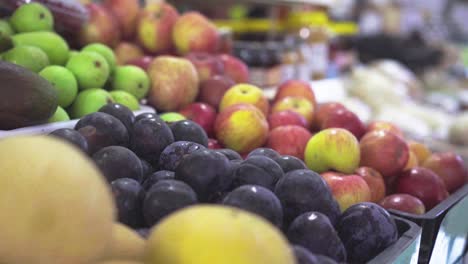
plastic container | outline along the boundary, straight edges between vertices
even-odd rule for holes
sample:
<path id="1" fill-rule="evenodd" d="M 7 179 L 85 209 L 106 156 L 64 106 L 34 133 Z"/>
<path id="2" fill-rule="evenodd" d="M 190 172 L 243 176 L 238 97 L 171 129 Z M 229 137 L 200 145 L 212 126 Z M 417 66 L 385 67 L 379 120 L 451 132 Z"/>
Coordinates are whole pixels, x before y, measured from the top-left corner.
<path id="1" fill-rule="evenodd" d="M 393 263 L 410 264 L 417 263 L 418 259 L 419 247 L 421 239 L 421 234 L 422 230 L 418 225 L 412 222 L 396 216 L 392 216 L 396 223 L 398 229 L 399 239 L 393 244 L 367 263 L 370 264 L 382 264 Z"/>
<path id="2" fill-rule="evenodd" d="M 468 206 L 462 206 L 454 208 L 455 205 L 468 196 L 468 184 L 465 185 L 431 210 L 422 215 L 411 214 L 391 209 L 388 211 L 394 215 L 411 221 L 422 227 L 421 245 L 419 251 L 419 255 L 418 264 L 424 264 L 429 263 L 432 255 L 436 239 L 440 233 L 441 224 L 448 212 L 452 209 L 466 213 L 463 220 L 457 224 L 468 226 L 467 218 Z"/>
<path id="3" fill-rule="evenodd" d="M 20 128 L 6 131 L 4 130 L 0 130 L 0 139 L 13 136 L 25 135 L 46 134 L 58 129 L 65 128 L 73 128 L 80 119 L 75 119 L 68 121 L 62 122 L 58 122 L 46 124 L 34 126 Z M 134 112 L 135 115 L 148 112 L 156 112 L 152 107 L 141 105 L 139 110 Z"/>

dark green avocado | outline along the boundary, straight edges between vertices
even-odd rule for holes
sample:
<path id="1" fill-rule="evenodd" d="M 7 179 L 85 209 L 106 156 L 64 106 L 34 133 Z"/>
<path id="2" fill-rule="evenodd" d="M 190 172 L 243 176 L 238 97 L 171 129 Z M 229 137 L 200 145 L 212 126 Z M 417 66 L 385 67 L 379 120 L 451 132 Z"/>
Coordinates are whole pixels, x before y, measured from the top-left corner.
<path id="1" fill-rule="evenodd" d="M 58 105 L 57 94 L 53 86 L 48 81 L 37 74 L 27 69 L 5 61 L 0 61 L 0 130 L 8 130 L 45 123 L 55 112 Z"/>

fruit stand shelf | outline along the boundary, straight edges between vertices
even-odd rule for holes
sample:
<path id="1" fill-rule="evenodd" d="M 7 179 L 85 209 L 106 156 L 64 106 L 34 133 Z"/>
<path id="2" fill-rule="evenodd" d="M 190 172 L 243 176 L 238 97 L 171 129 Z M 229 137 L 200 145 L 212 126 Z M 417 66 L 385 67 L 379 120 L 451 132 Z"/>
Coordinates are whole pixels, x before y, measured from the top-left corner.
<path id="1" fill-rule="evenodd" d="M 249 3 L 254 4 L 277 5 L 296 5 L 305 4 L 318 5 L 323 6 L 330 7 L 334 4 L 335 0 L 225 0 L 222 4 L 227 4 L 229 3 L 234 4 Z M 219 4 L 218 0 L 170 0 L 169 2 L 181 4 L 194 4 L 198 6 L 201 5 L 210 5 Z"/>

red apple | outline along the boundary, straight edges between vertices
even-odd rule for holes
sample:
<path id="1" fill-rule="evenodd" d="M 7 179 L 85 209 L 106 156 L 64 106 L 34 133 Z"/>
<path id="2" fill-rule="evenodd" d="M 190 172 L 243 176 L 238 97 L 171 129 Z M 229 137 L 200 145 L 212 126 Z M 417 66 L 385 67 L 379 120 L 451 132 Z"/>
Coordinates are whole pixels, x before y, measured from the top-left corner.
<path id="1" fill-rule="evenodd" d="M 352 112 L 345 109 L 338 109 L 328 114 L 328 115 L 323 121 L 320 128 L 321 130 L 329 128 L 341 128 L 345 129 L 349 131 L 358 139 L 359 139 L 365 134 L 366 130 L 364 123 L 360 120 L 358 116 Z"/>
<path id="2" fill-rule="evenodd" d="M 409 157 L 409 148 L 404 139 L 397 135 L 386 130 L 375 130 L 367 133 L 363 136 L 360 142 L 361 159 L 360 166 L 367 166 L 375 169 L 381 173 L 385 177 L 390 177 L 399 173 L 404 169 L 407 164 Z"/>
<path id="3" fill-rule="evenodd" d="M 382 175 L 377 171 L 369 167 L 361 167 L 356 170 L 356 174 L 360 176 L 365 180 L 368 185 L 370 189 L 371 194 L 371 198 L 370 201 L 376 203 L 377 203 L 385 197 L 386 191 L 385 183 Z"/>
<path id="4" fill-rule="evenodd" d="M 213 53 L 217 50 L 219 39 L 218 31 L 215 25 L 208 19 L 199 12 L 190 11 L 192 12 L 187 12 L 178 18 L 173 28 L 172 35 L 173 42 L 179 54 L 184 55 L 193 52 L 204 52 Z"/>
<path id="5" fill-rule="evenodd" d="M 118 65 L 124 65 L 131 61 L 139 59 L 144 56 L 144 52 L 143 51 L 140 47 L 133 43 L 127 42 L 121 42 L 115 47 L 114 51 L 116 59 Z"/>
<path id="6" fill-rule="evenodd" d="M 144 56 L 142 57 L 128 61 L 127 64 L 132 65 L 138 66 L 139 67 L 146 71 L 148 70 L 149 66 L 154 59 L 154 57 L 148 56 Z"/>
<path id="7" fill-rule="evenodd" d="M 301 126 L 305 128 L 307 128 L 307 122 L 305 118 L 301 115 L 293 111 L 289 110 L 283 110 L 285 111 L 275 112 L 270 114 L 268 118 L 270 129 L 273 129 L 280 126 L 290 125 L 294 125 Z"/>
<path id="8" fill-rule="evenodd" d="M 184 56 L 192 62 L 197 70 L 199 76 L 199 80 L 202 82 L 209 79 L 211 77 L 222 74 L 224 70 L 223 64 L 219 58 L 208 53 L 198 52 L 194 52 Z"/>
<path id="9" fill-rule="evenodd" d="M 274 103 L 272 108 L 272 112 L 278 112 L 286 110 L 290 110 L 295 112 L 301 115 L 306 119 L 307 123 L 307 127 L 310 127 L 314 120 L 315 107 L 311 102 L 304 98 L 300 97 L 285 97 Z"/>
<path id="10" fill-rule="evenodd" d="M 138 20 L 137 31 L 137 39 L 141 46 L 151 53 L 163 53 L 169 51 L 173 48 L 172 36 L 173 28 L 179 16 L 177 10 L 169 4 L 162 2 L 148 3 L 142 11 Z"/>
<path id="11" fill-rule="evenodd" d="M 397 179 L 396 186 L 396 193 L 402 193 L 409 194 L 418 198 L 424 203 L 426 210 L 431 210 L 435 206 L 448 197 L 448 193 L 446 189 L 445 185 L 441 178 L 432 171 L 428 169 L 420 167 L 417 167 L 410 170 L 403 172 Z"/>
<path id="12" fill-rule="evenodd" d="M 312 135 L 308 130 L 301 126 L 292 125 L 283 126 L 277 127 L 270 131 L 266 146 L 275 150 L 282 155 L 289 155 L 294 156 L 302 160 L 304 159 L 304 153 L 306 145 Z"/>
<path id="13" fill-rule="evenodd" d="M 308 100 L 313 104 L 316 105 L 316 100 L 315 95 L 311 87 L 308 82 L 303 81 L 299 80 L 288 80 L 280 85 L 274 98 L 274 101 L 277 101 L 285 97 L 291 96 L 295 96 L 302 97 Z"/>
<path id="14" fill-rule="evenodd" d="M 408 213 L 414 214 L 421 215 L 425 213 L 425 207 L 421 200 L 411 195 L 407 194 L 394 194 L 384 198 L 379 204 L 386 209 L 392 209 Z"/>
<path id="15" fill-rule="evenodd" d="M 156 109 L 164 111 L 176 111 L 189 104 L 194 101 L 198 93 L 199 82 L 197 73 L 195 68 L 189 60 L 182 58 L 170 56 L 159 56 L 152 61 L 147 71 L 151 81 L 151 87 L 148 96 L 148 100 Z"/>
<path id="16" fill-rule="evenodd" d="M 463 160 L 460 156 L 452 152 L 445 152 L 441 153 L 435 153 L 430 156 L 425 161 L 421 166 L 431 170 L 437 174 L 444 182 L 448 191 L 453 192 L 465 184 L 468 180 L 468 172 Z"/>
<path id="17" fill-rule="evenodd" d="M 347 108 L 343 105 L 341 103 L 335 102 L 330 102 L 326 103 L 318 104 L 315 118 L 314 127 L 318 129 L 322 126 L 323 121 L 327 118 L 329 114 L 339 109 L 343 109 L 346 110 Z"/>
<path id="18" fill-rule="evenodd" d="M 222 62 L 224 67 L 224 74 L 231 78 L 231 79 L 237 83 L 247 83 L 249 80 L 249 72 L 248 67 L 244 62 L 237 58 L 227 54 L 223 54 L 219 56 L 219 58 Z"/>
<path id="19" fill-rule="evenodd" d="M 120 31 L 116 19 L 112 13 L 107 9 L 101 5 L 94 3 L 90 3 L 86 5 L 89 16 L 88 22 L 83 26 L 81 30 L 78 34 L 78 41 L 81 46 L 84 46 L 88 44 L 97 42 L 105 44 L 113 48 L 119 42 L 120 38 Z"/>
<path id="20" fill-rule="evenodd" d="M 137 20 L 140 10 L 139 0 L 105 0 L 103 5 L 107 8 L 113 13 L 117 20 L 119 24 L 119 28 L 121 32 L 123 38 L 129 40 L 133 37 L 135 32 Z"/>
<path id="21" fill-rule="evenodd" d="M 208 148 L 211 149 L 221 149 L 222 147 L 216 139 L 210 138 L 208 140 Z"/>
<path id="22" fill-rule="evenodd" d="M 269 130 L 267 121 L 263 113 L 256 107 L 250 104 L 236 104 L 226 108 L 218 114 L 215 123 L 215 129 L 216 137 L 224 147 L 230 148 L 240 153 L 247 153 L 255 149 L 264 145 L 267 139 Z"/>
<path id="23" fill-rule="evenodd" d="M 355 204 L 363 202 L 369 202 L 371 198 L 371 193 L 369 187 L 366 182 L 363 178 L 357 175 L 344 175 L 340 173 L 332 172 L 327 172 L 321 174 L 324 179 L 327 183 L 331 190 L 334 197 L 337 201 L 340 207 L 341 212 L 345 211 L 346 209 Z"/>
<path id="24" fill-rule="evenodd" d="M 180 110 L 179 112 L 188 119 L 189 119 L 199 124 L 206 132 L 209 136 L 213 136 L 213 128 L 216 117 L 216 110 L 211 106 L 207 104 L 203 103 L 193 103 Z"/>
<path id="25" fill-rule="evenodd" d="M 377 130 L 384 130 L 392 132 L 402 137 L 404 137 L 404 135 L 402 131 L 395 125 L 389 122 L 383 121 L 374 121 L 370 123 L 367 128 L 367 132 Z"/>
<path id="26" fill-rule="evenodd" d="M 200 89 L 198 97 L 198 101 L 206 103 L 212 105 L 216 109 L 218 108 L 221 101 L 226 91 L 236 84 L 232 79 L 226 76 L 220 75 L 215 75 L 200 83 Z"/>

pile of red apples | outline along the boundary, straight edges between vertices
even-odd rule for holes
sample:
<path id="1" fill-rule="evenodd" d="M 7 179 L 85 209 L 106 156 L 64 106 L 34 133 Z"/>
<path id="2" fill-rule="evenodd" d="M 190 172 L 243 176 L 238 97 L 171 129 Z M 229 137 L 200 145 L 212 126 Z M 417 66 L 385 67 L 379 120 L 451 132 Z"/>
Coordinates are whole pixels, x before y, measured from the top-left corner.
<path id="1" fill-rule="evenodd" d="M 354 204 L 367 201 L 379 203 L 384 207 L 416 214 L 423 214 L 441 202 L 467 182 L 468 172 L 461 157 L 453 153 L 432 153 L 424 144 L 406 139 L 399 128 L 388 122 L 363 123 L 358 116 L 339 103 L 330 103 L 317 104 L 312 88 L 305 82 L 290 80 L 278 87 L 275 97 L 269 101 L 262 89 L 248 84 L 249 76 L 248 67 L 240 60 L 230 55 L 221 53 L 222 47 L 216 26 L 200 13 L 194 12 L 179 14 L 175 8 L 164 2 L 153 2 L 141 8 L 136 0 L 106 0 L 101 4 L 92 3 L 87 5 L 90 15 L 89 23 L 80 34 L 81 44 L 100 42 L 113 47 L 119 64 L 131 64 L 139 66 L 147 71 L 152 82 L 147 101 L 160 112 L 177 112 L 201 125 L 209 136 L 211 148 L 230 148 L 244 155 L 259 147 L 269 147 L 284 155 L 291 155 L 304 161 L 308 168 L 321 174 L 330 187 L 342 211 Z"/>

